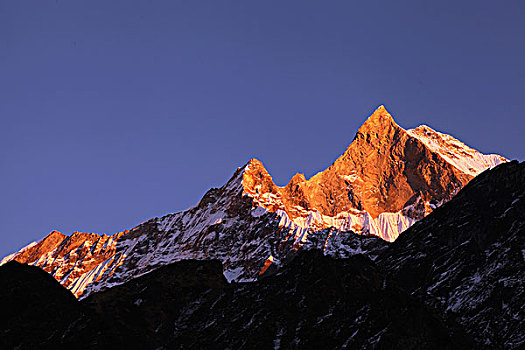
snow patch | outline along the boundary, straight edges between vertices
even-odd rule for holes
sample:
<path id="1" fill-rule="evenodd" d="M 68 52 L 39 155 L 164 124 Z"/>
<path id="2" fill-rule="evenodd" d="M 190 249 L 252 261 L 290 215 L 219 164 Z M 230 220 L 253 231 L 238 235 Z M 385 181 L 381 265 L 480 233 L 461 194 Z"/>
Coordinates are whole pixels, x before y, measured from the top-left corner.
<path id="1" fill-rule="evenodd" d="M 436 131 L 425 125 L 422 125 L 414 129 L 406 130 L 409 135 L 418 139 L 422 142 L 429 148 L 440 155 L 449 163 L 461 171 L 472 176 L 476 176 L 487 169 L 492 168 L 508 160 L 496 154 L 483 154 L 469 147 L 460 141 L 449 135 Z"/>

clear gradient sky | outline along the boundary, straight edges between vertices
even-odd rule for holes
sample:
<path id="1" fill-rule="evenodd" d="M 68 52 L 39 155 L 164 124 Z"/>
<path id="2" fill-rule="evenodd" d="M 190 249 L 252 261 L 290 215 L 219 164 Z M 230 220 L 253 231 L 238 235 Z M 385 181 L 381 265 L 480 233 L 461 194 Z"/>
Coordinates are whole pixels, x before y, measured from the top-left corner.
<path id="1" fill-rule="evenodd" d="M 295 172 L 304 172 L 307 178 L 331 164 L 345 149 L 364 120 L 379 105 L 384 103 L 399 124 L 407 129 L 424 123 L 454 136 L 484 153 L 497 153 L 512 159 L 525 159 L 525 82 L 525 1 L 109 1 L 56 1 L 0 1 L 0 253 L 1 257 L 55 229 L 68 234 L 77 231 L 113 234 L 156 216 L 184 209 L 197 203 L 207 188 L 223 185 L 236 169 L 253 157 L 261 159 L 278 184 L 285 184 Z"/>

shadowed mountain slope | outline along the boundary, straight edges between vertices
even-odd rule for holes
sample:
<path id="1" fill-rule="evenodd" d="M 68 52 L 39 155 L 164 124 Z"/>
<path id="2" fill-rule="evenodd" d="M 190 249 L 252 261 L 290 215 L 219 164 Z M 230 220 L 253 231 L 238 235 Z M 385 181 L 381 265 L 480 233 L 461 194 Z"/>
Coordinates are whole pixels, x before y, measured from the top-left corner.
<path id="1" fill-rule="evenodd" d="M 8 332 L 3 341 L 9 344 L 18 343 L 22 349 L 35 347 L 52 348 L 82 348 L 191 349 L 264 349 L 268 348 L 327 349 L 351 348 L 356 349 L 402 348 L 407 349 L 469 349 L 473 344 L 457 324 L 445 323 L 437 313 L 392 284 L 386 284 L 385 277 L 370 260 L 360 255 L 345 259 L 335 260 L 317 251 L 305 251 L 299 253 L 284 267 L 275 273 L 256 282 L 228 284 L 222 273 L 220 261 L 182 261 L 162 267 L 150 273 L 103 292 L 97 293 L 79 302 L 69 294 L 69 301 L 64 303 L 60 294 L 69 293 L 65 289 L 55 290 L 30 308 L 20 308 L 26 322 L 18 325 L 24 336 Z M 34 338 L 33 320 L 46 309 L 52 304 L 57 310 L 48 313 L 44 323 L 39 326 L 40 337 Z M 26 285 L 31 285 L 34 277 L 20 273 L 20 277 Z M 16 315 L 11 315 L 6 320 L 9 324 Z M 40 271 L 39 279 L 46 274 Z M 0 267 L 0 274 L 6 267 Z"/>
<path id="2" fill-rule="evenodd" d="M 481 343 L 499 348 L 522 348 L 525 344 L 525 280 L 525 162 L 512 161 L 485 172 L 474 179 L 451 200 L 402 234 L 377 260 L 389 277 L 415 296 L 452 317 L 457 317 L 460 323 Z"/>

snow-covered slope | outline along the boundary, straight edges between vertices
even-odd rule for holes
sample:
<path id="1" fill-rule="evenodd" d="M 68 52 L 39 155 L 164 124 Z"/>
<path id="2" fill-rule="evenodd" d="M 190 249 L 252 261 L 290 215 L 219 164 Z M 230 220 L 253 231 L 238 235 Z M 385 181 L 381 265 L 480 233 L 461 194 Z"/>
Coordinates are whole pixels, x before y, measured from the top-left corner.
<path id="1" fill-rule="evenodd" d="M 327 254 L 340 257 L 364 252 L 373 259 L 386 245 L 378 242 L 376 236 L 390 242 L 395 240 L 400 233 L 450 199 L 473 177 L 471 169 L 468 173 L 448 159 L 458 158 L 457 164 L 468 164 L 476 169 L 491 167 L 494 163 L 473 163 L 472 158 L 485 157 L 467 147 L 463 153 L 452 147 L 453 158 L 445 149 L 455 143 L 451 137 L 439 147 L 427 145 L 427 140 L 414 131 L 407 132 L 396 123 L 384 107 L 380 106 L 364 123 L 347 149 L 331 166 L 309 179 L 297 173 L 285 187 L 277 187 L 260 161 L 253 159 L 237 170 L 230 180 L 222 187 L 209 190 L 197 206 L 184 211 L 152 219 L 132 229 L 111 236 L 80 233 L 76 233 L 69 237 L 55 231 L 36 244 L 12 255 L 2 261 L 14 260 L 39 266 L 50 273 L 77 296 L 82 296 L 120 284 L 167 264 L 184 259 L 220 259 L 223 263 L 226 277 L 236 282 L 256 279 L 263 266 L 282 264 L 295 250 L 321 246 Z M 362 235 L 362 239 L 354 241 L 354 234 Z"/>
<path id="2" fill-rule="evenodd" d="M 460 141 L 449 135 L 436 131 L 425 125 L 422 125 L 414 129 L 406 130 L 410 135 L 417 138 L 433 151 L 437 153 L 447 161 L 463 172 L 470 175 L 475 176 L 488 168 L 492 168 L 502 163 L 507 161 L 504 157 L 494 154 L 485 155 L 469 147 Z"/>

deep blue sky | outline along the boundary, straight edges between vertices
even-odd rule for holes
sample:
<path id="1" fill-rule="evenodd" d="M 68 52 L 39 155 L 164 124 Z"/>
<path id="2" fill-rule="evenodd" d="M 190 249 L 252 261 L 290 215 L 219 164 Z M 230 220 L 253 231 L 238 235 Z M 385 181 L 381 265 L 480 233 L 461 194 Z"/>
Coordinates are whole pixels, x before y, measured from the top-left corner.
<path id="1" fill-rule="evenodd" d="M 254 156 L 262 160 L 278 184 L 285 184 L 295 172 L 304 172 L 308 177 L 328 166 L 344 150 L 365 118 L 379 105 L 384 103 L 400 125 L 408 129 L 423 123 L 453 135 L 478 150 L 524 160 L 525 100 L 525 1 L 410 1 L 165 1 L 58 1 L 4 1 L 0 3 L 0 251 L 1 257 L 55 229 L 68 234 L 76 230 L 109 234 L 132 227 L 146 219 L 193 206 L 208 188 L 222 185 L 237 168 Z"/>

